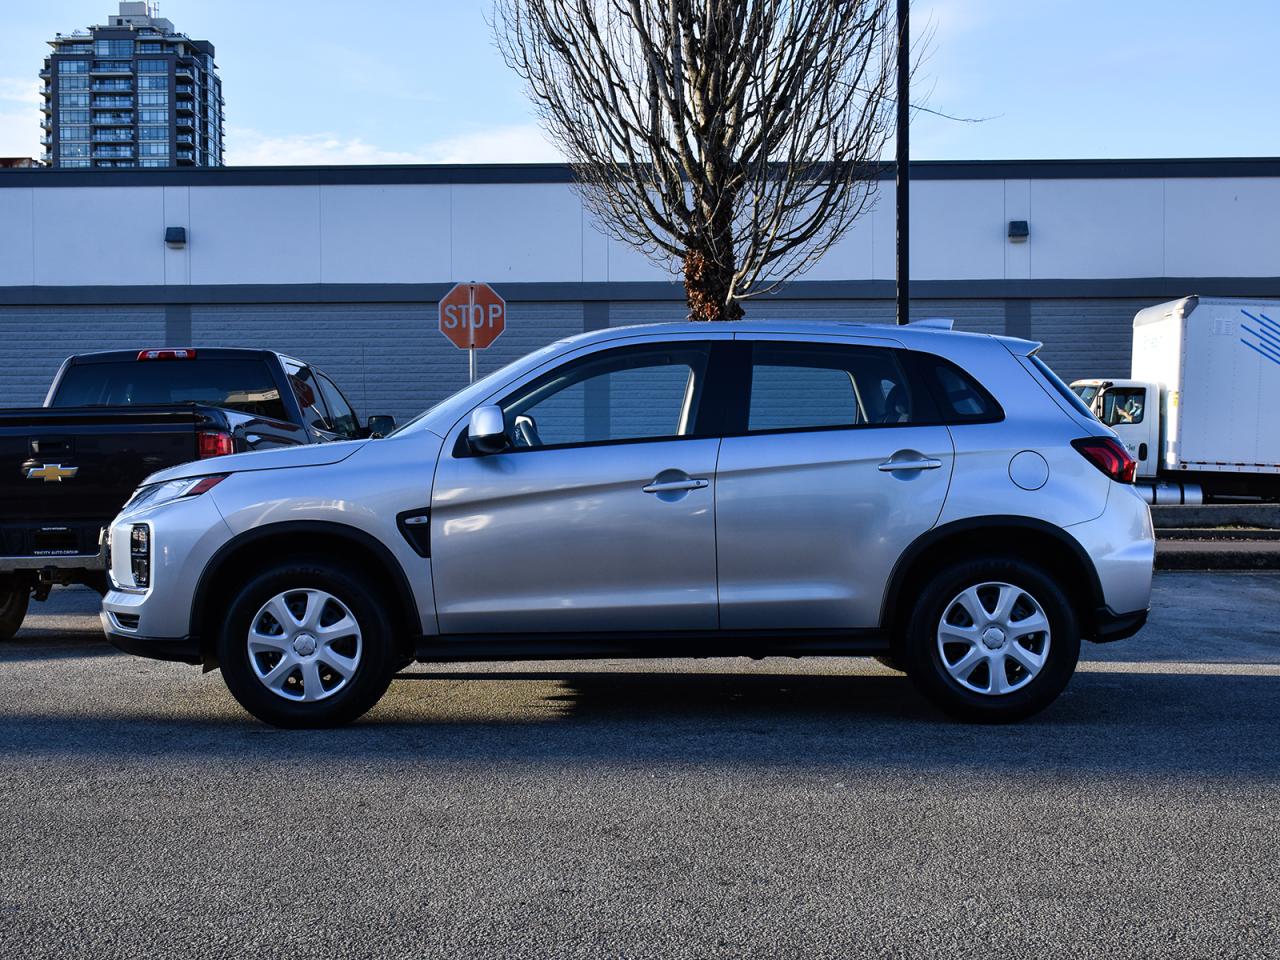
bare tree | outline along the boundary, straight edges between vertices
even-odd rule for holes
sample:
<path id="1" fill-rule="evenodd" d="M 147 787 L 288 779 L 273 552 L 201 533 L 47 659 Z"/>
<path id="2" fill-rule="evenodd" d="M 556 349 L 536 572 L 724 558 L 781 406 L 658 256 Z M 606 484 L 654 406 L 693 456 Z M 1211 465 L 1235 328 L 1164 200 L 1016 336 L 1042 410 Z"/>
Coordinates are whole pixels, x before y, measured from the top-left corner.
<path id="1" fill-rule="evenodd" d="M 880 154 L 891 132 L 893 72 L 896 42 L 888 0 L 496 0 L 493 25 L 498 46 L 508 64 L 525 80 L 545 128 L 573 166 L 580 194 L 604 230 L 670 268 L 682 267 L 690 317 L 709 321 L 741 317 L 741 300 L 771 291 L 809 268 L 846 233 L 871 200 Z"/>

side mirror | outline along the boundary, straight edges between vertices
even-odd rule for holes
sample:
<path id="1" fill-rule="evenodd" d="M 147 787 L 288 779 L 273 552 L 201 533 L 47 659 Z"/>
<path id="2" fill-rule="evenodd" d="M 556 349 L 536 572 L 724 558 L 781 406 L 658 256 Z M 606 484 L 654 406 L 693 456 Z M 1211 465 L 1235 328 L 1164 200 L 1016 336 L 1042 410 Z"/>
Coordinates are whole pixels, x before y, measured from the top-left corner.
<path id="1" fill-rule="evenodd" d="M 392 432 L 396 426 L 396 422 L 394 417 L 389 415 L 370 415 L 367 420 L 367 428 L 366 433 L 369 438 L 380 438 L 385 436 Z"/>
<path id="2" fill-rule="evenodd" d="M 472 451 L 478 454 L 485 455 L 500 453 L 510 447 L 510 440 L 506 432 L 504 416 L 501 408 L 495 405 L 480 406 L 472 412 L 468 429 L 468 443 Z"/>

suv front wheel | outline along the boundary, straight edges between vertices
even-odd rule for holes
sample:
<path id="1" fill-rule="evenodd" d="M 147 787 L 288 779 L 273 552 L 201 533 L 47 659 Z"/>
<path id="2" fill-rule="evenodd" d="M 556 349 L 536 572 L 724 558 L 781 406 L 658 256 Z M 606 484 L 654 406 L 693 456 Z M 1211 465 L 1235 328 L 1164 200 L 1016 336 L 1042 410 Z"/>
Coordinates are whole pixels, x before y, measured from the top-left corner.
<path id="1" fill-rule="evenodd" d="M 1073 674 L 1079 656 L 1079 628 L 1071 604 L 1052 578 L 1036 565 L 1018 559 L 1000 557 L 963 562 L 940 570 L 927 582 L 909 619 L 903 652 L 907 671 L 930 700 L 951 714 L 967 720 L 998 722 L 1019 720 L 1042 710 L 1058 697 Z"/>
<path id="2" fill-rule="evenodd" d="M 345 568 L 326 561 L 298 559 L 259 573 L 245 584 L 231 604 L 218 645 L 218 657 L 225 682 L 239 703 L 260 720 L 280 727 L 328 727 L 348 723 L 369 710 L 385 692 L 401 659 L 396 656 L 393 629 L 373 586 Z"/>

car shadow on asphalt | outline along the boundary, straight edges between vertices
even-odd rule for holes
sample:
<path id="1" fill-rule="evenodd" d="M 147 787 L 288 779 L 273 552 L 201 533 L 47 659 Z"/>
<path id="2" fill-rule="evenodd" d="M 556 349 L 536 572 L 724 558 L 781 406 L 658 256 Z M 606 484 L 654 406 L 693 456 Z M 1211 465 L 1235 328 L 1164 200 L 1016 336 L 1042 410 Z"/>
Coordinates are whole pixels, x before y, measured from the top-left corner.
<path id="1" fill-rule="evenodd" d="M 241 763 L 317 760 L 389 764 L 420 763 L 459 764 L 506 762 L 535 765 L 704 764 L 727 767 L 861 766 L 941 773 L 1052 772 L 1055 776 L 1151 774 L 1254 781 L 1280 778 L 1280 676 L 1080 673 L 1057 703 L 1038 716 L 1010 726 L 952 722 L 922 699 L 905 677 L 890 674 L 846 676 L 731 672 L 666 673 L 630 671 L 422 673 L 404 674 L 380 704 L 360 722 L 341 730 L 283 731 L 259 724 L 241 711 L 213 675 L 175 697 L 171 710 L 122 700 L 107 710 L 69 703 L 64 711 L 28 711 L 11 699 L 0 716 L 0 757 L 125 759 L 143 756 L 177 760 L 225 758 Z"/>

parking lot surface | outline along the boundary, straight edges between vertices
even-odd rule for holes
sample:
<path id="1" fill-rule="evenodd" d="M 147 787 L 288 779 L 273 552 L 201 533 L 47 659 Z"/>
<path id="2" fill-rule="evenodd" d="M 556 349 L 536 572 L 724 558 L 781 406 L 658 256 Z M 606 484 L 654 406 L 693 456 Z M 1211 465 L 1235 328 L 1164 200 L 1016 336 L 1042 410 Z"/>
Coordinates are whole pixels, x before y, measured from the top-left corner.
<path id="1" fill-rule="evenodd" d="M 871 957 L 1280 956 L 1280 574 L 1159 574 L 1151 624 L 1135 638 L 1105 647 L 1086 644 L 1079 674 L 1056 705 L 1034 720 L 1003 728 L 954 724 L 930 708 L 903 677 L 865 660 L 735 660 L 412 666 L 363 722 L 339 731 L 285 732 L 259 725 L 238 708 L 215 673 L 121 656 L 101 640 L 92 592 L 59 590 L 0 651 L 0 957 L 356 957 L 421 956 Z"/>

